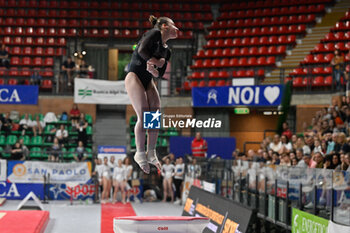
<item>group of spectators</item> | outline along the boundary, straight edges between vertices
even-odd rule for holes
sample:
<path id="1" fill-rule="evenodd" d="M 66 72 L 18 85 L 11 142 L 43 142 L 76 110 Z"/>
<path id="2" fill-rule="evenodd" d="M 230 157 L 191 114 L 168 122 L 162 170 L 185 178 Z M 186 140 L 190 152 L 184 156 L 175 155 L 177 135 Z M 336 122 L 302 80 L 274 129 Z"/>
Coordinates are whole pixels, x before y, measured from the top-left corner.
<path id="1" fill-rule="evenodd" d="M 293 134 L 290 129 L 287 122 L 283 123 L 283 131 L 281 135 L 277 134 L 272 137 L 266 137 L 261 144 L 260 149 L 256 151 L 250 150 L 245 154 L 235 152 L 234 154 L 238 159 L 261 162 L 268 164 L 302 167 L 332 169 L 344 171 L 350 171 L 350 138 L 348 138 L 350 126 L 350 97 L 342 96 L 341 103 L 338 105 L 336 101 L 330 106 L 318 111 L 312 119 L 310 124 L 304 123 L 302 132 L 298 134 Z"/>
<path id="2" fill-rule="evenodd" d="M 60 74 L 60 83 L 61 89 L 70 88 L 73 86 L 73 82 L 75 77 L 80 78 L 90 78 L 89 73 L 89 71 L 93 69 L 88 65 L 84 59 L 79 59 L 77 63 L 79 64 L 76 64 L 71 57 L 69 57 L 62 64 Z"/>
<path id="3" fill-rule="evenodd" d="M 14 124 L 10 117 L 10 115 L 7 111 L 4 115 L 0 114 L 0 129 L 7 137 L 15 130 L 21 132 L 21 136 L 17 142 L 10 148 L 11 155 L 10 160 L 24 160 L 29 158 L 29 152 L 28 148 L 24 143 L 23 137 L 29 132 L 32 132 L 34 137 L 43 135 L 44 129 L 47 123 L 58 120 L 56 117 L 49 114 L 42 119 L 38 114 L 35 118 L 35 120 L 31 120 L 28 113 L 25 113 L 23 118 L 20 120 L 18 124 Z M 78 137 L 76 141 L 77 147 L 74 153 L 74 159 L 78 162 L 87 160 L 87 153 L 86 149 L 87 145 L 87 139 L 88 139 L 86 130 L 88 126 L 88 123 L 85 118 L 85 114 L 80 111 L 76 103 L 69 112 L 69 116 L 65 116 L 64 112 L 59 120 L 63 120 L 66 118 L 65 120 L 69 120 L 71 124 L 71 130 L 77 132 Z M 47 149 L 48 161 L 59 162 L 57 161 L 63 160 L 63 150 L 69 145 L 69 132 L 65 124 L 60 124 L 58 128 L 54 127 L 50 129 L 50 135 L 45 135 L 45 142 L 53 144 Z"/>

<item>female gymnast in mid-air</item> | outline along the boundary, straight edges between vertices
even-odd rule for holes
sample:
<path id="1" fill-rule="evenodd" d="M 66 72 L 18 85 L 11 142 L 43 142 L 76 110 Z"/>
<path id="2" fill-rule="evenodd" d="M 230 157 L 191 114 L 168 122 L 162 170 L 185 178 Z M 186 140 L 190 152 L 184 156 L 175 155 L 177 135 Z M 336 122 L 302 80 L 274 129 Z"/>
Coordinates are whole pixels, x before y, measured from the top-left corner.
<path id="1" fill-rule="evenodd" d="M 147 151 L 145 153 L 145 136 L 146 132 L 143 128 L 143 111 L 156 111 L 160 109 L 160 99 L 158 91 L 152 77 L 158 78 L 163 76 L 167 66 L 167 62 L 170 58 L 171 53 L 166 43 L 169 39 L 173 39 L 177 38 L 177 33 L 178 29 L 170 18 L 164 17 L 155 18 L 152 14 L 149 19 L 154 28 L 145 33 L 139 42 L 133 54 L 131 59 L 129 71 L 125 79 L 125 86 L 132 105 L 137 115 L 137 122 L 134 129 L 136 142 L 136 152 L 134 156 L 135 161 L 146 174 L 150 173 L 150 167 L 149 163 L 155 165 L 160 171 L 161 165 L 157 157 L 155 149 L 159 130 L 155 129 L 148 130 Z"/>

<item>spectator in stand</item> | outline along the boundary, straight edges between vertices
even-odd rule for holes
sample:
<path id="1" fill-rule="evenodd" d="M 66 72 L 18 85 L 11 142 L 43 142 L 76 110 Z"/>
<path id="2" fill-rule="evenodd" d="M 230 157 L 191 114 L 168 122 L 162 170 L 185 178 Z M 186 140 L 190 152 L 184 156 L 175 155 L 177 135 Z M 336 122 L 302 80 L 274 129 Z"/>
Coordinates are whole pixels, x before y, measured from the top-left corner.
<path id="1" fill-rule="evenodd" d="M 303 154 L 310 154 L 311 152 L 311 150 L 309 146 L 305 145 L 304 137 L 298 137 L 297 142 L 295 145 L 295 149 L 294 147 L 295 150 L 299 149 L 303 149 Z"/>
<path id="2" fill-rule="evenodd" d="M 167 157 L 165 164 L 163 164 L 161 172 L 161 174 L 163 178 L 163 202 L 166 202 L 167 197 L 170 196 L 171 198 L 171 202 L 174 202 L 174 194 L 172 186 L 172 180 L 175 173 L 175 167 L 174 165 L 170 163 L 170 159 L 168 158 Z"/>
<path id="3" fill-rule="evenodd" d="M 81 64 L 79 65 L 78 76 L 80 78 L 89 78 L 88 72 L 89 70 L 89 66 L 86 64 L 85 60 L 81 60 Z"/>
<path id="4" fill-rule="evenodd" d="M 314 144 L 314 148 L 312 152 L 314 154 L 318 152 L 321 152 L 322 154 L 322 149 L 320 140 L 316 139 L 318 140 L 315 140 Z"/>
<path id="5" fill-rule="evenodd" d="M 284 135 L 290 140 L 293 134 L 289 128 L 289 124 L 286 122 L 284 122 L 282 126 L 283 128 L 282 136 L 283 135 Z"/>
<path id="6" fill-rule="evenodd" d="M 66 61 L 64 61 L 61 67 L 61 73 L 63 77 L 62 76 L 61 84 L 66 83 L 68 83 L 68 87 L 72 86 L 72 81 L 75 69 L 76 64 L 75 63 L 72 59 L 71 57 L 68 57 Z"/>
<path id="7" fill-rule="evenodd" d="M 63 124 L 61 124 L 59 129 L 57 130 L 55 135 L 61 145 L 64 146 L 68 141 L 68 132 L 65 128 L 65 125 Z"/>
<path id="8" fill-rule="evenodd" d="M 305 163 L 307 166 L 307 167 L 311 168 L 315 168 L 317 164 L 313 159 L 312 159 L 310 154 L 304 154 L 303 159 Z"/>
<path id="9" fill-rule="evenodd" d="M 30 85 L 40 85 L 41 83 L 42 77 L 39 73 L 38 71 L 34 71 L 30 78 Z"/>
<path id="10" fill-rule="evenodd" d="M 25 157 L 22 147 L 19 142 L 16 142 L 12 148 L 11 151 L 11 156 L 10 160 L 21 160 L 21 161 L 25 160 Z"/>
<path id="11" fill-rule="evenodd" d="M 117 194 L 119 190 L 120 190 L 122 197 L 122 203 L 125 204 L 126 202 L 125 186 L 126 182 L 126 170 L 124 166 L 123 167 L 123 162 L 120 158 L 118 161 L 118 165 L 114 167 L 113 176 L 113 181 L 114 191 L 112 203 L 115 203 L 117 199 Z"/>
<path id="12" fill-rule="evenodd" d="M 346 96 L 349 97 L 350 97 L 350 64 L 346 65 L 346 67 L 344 71 L 344 77 L 346 81 Z M 349 51 L 349 56 L 350 54 L 350 49 Z"/>
<path id="13" fill-rule="evenodd" d="M 339 49 L 336 49 L 334 52 L 334 56 L 331 62 L 331 64 L 333 68 L 333 80 L 335 80 L 336 88 L 337 91 L 341 91 L 341 77 L 343 74 L 344 57 L 341 53 Z"/>
<path id="14" fill-rule="evenodd" d="M 191 146 L 192 151 L 192 155 L 196 157 L 206 157 L 207 149 L 207 143 L 205 139 L 203 139 L 200 132 L 197 132 L 195 138 L 196 139 L 193 139 Z"/>
<path id="15" fill-rule="evenodd" d="M 70 111 L 70 118 L 72 126 L 76 126 L 76 125 L 78 122 L 80 115 L 80 109 L 79 111 L 78 106 L 77 104 L 73 104 L 72 109 Z"/>
<path id="16" fill-rule="evenodd" d="M 279 152 L 282 148 L 282 143 L 280 139 L 280 136 L 277 134 L 275 134 L 273 138 L 273 141 L 270 143 L 269 148 L 273 150 L 275 152 Z"/>
<path id="17" fill-rule="evenodd" d="M 48 161 L 53 162 L 58 162 L 62 156 L 62 148 L 60 143 L 59 145 L 59 141 L 57 137 L 55 137 L 53 141 L 53 143 L 49 152 L 50 154 L 48 158 Z"/>
<path id="18" fill-rule="evenodd" d="M 313 159 L 316 163 L 316 168 L 324 168 L 324 159 L 322 154 L 320 153 L 322 152 L 318 152 L 314 154 Z"/>
<path id="19" fill-rule="evenodd" d="M 25 159 L 29 158 L 29 150 L 25 144 L 24 146 L 24 142 L 23 138 L 20 138 L 19 141 L 20 144 L 24 155 Z"/>
<path id="20" fill-rule="evenodd" d="M 1 130 L 5 132 L 5 136 L 9 135 L 11 133 L 12 125 L 12 121 L 9 117 L 9 113 L 8 112 L 3 115 L 5 115 L 4 118 L 2 114 L 0 114 L 0 120 Z"/>
<path id="21" fill-rule="evenodd" d="M 19 132 L 20 130 L 23 137 L 26 133 L 26 131 L 31 129 L 32 127 L 32 121 L 29 117 L 28 113 L 26 113 L 23 119 L 20 120 L 19 125 L 20 125 L 19 128 Z"/>
<path id="22" fill-rule="evenodd" d="M 336 128 L 340 131 L 344 131 L 344 123 L 339 114 L 339 112 L 335 111 L 333 111 L 332 114 L 333 119 L 335 123 Z"/>
<path id="23" fill-rule="evenodd" d="M 76 127 L 76 128 L 78 132 L 78 141 L 82 141 L 85 147 L 86 145 L 87 147 L 87 135 L 86 128 L 88 127 L 88 123 L 85 119 L 85 115 L 84 113 L 80 113 L 79 121 L 77 122 Z"/>
<path id="24" fill-rule="evenodd" d="M 46 124 L 45 123 L 43 120 L 40 120 L 40 116 L 38 114 L 33 122 L 32 120 L 32 128 L 34 136 L 37 136 L 37 132 L 40 134 L 38 135 L 42 135 L 43 129 L 44 129 Z"/>
<path id="25" fill-rule="evenodd" d="M 291 159 L 291 166 L 293 166 L 294 167 L 298 165 L 298 160 L 296 158 L 292 158 L 294 159 Z"/>
<path id="26" fill-rule="evenodd" d="M 281 156 L 282 159 L 281 160 L 280 165 L 287 166 L 291 166 L 291 161 L 289 156 L 287 155 L 289 154 L 283 153 Z"/>
<path id="27" fill-rule="evenodd" d="M 339 165 L 340 163 L 339 159 L 339 155 L 337 154 L 331 154 L 332 158 L 332 166 L 331 164 L 332 168 L 332 169 L 336 169 Z"/>
<path id="28" fill-rule="evenodd" d="M 273 152 L 272 155 L 272 159 L 271 163 L 275 165 L 279 165 L 280 163 L 280 157 L 278 153 L 279 152 Z"/>
<path id="29" fill-rule="evenodd" d="M 344 161 L 347 167 L 346 171 L 349 172 L 350 172 L 350 153 L 347 153 L 344 157 Z"/>
<path id="30" fill-rule="evenodd" d="M 350 147 L 346 140 L 347 140 L 346 137 L 345 133 L 342 132 L 338 134 L 338 138 L 337 143 L 335 146 L 335 152 L 344 151 L 345 153 L 350 152 Z"/>
<path id="31" fill-rule="evenodd" d="M 331 140 L 328 141 L 327 151 L 326 154 L 334 153 L 335 152 L 335 148 L 338 140 L 338 133 L 333 133 L 332 136 Z"/>
<path id="32" fill-rule="evenodd" d="M 176 204 L 181 204 L 182 182 L 183 183 L 185 168 L 185 164 L 183 163 L 183 159 L 184 158 L 180 157 L 176 159 L 175 172 L 174 178 L 174 182 L 176 190 Z"/>
<path id="33" fill-rule="evenodd" d="M 292 145 L 289 141 L 289 139 L 286 135 L 282 135 L 281 138 L 282 147 L 280 151 L 279 150 L 280 155 L 282 153 L 289 153 L 291 152 L 293 148 L 292 149 Z"/>
<path id="34" fill-rule="evenodd" d="M 0 53 L 0 66 L 5 66 L 8 70 L 10 67 L 10 65 L 8 53 L 6 47 L 7 46 L 3 43 L 2 42 Z"/>
<path id="35" fill-rule="evenodd" d="M 201 166 L 197 164 L 197 159 L 195 158 L 194 157 L 191 164 L 188 164 L 187 172 L 188 176 L 189 176 L 193 178 L 199 178 L 201 175 Z M 245 157 L 245 155 L 241 156 L 244 157 Z M 242 160 L 244 160 L 243 158 Z"/>
<path id="36" fill-rule="evenodd" d="M 86 153 L 86 151 L 82 142 L 83 141 L 79 141 L 78 143 L 78 147 L 76 149 L 74 156 L 75 161 L 80 162 L 81 162 L 85 161 L 88 157 Z"/>

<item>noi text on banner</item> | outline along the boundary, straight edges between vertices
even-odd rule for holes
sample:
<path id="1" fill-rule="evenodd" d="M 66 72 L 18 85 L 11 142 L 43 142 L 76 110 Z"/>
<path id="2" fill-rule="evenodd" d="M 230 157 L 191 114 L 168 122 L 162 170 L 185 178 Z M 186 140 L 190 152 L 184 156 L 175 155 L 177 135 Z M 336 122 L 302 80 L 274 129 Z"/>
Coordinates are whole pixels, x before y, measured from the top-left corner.
<path id="1" fill-rule="evenodd" d="M 38 101 L 39 88 L 35 85 L 0 85 L 0 104 L 17 104 L 36 105 Z"/>
<path id="2" fill-rule="evenodd" d="M 97 80 L 77 78 L 75 79 L 74 96 L 74 103 L 97 104 L 120 104 L 124 105 L 126 104 L 130 104 L 129 98 L 125 88 L 124 81 L 117 81 Z"/>
<path id="3" fill-rule="evenodd" d="M 26 161 L 8 161 L 7 171 L 8 175 L 7 180 L 12 183 L 44 183 L 44 176 L 48 176 L 50 173 L 50 182 L 53 183 L 58 184 L 70 182 L 74 182 L 80 184 L 84 184 L 88 182 L 91 177 L 91 162 L 73 163 L 52 163 L 48 162 Z"/>
<path id="4" fill-rule="evenodd" d="M 193 107 L 208 107 L 243 106 L 277 106 L 281 104 L 283 89 L 283 85 L 262 85 L 258 86 L 236 86 L 214 87 L 197 87 L 192 89 Z"/>

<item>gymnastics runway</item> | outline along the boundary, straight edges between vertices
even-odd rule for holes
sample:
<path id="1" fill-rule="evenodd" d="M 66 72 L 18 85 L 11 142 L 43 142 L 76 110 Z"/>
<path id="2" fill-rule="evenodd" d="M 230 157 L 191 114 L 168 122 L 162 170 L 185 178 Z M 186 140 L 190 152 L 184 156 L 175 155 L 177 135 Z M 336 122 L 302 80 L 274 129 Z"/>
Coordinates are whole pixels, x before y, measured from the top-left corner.
<path id="1" fill-rule="evenodd" d="M 45 210 L 49 212 L 50 218 L 48 224 L 44 233 L 80 232 L 89 233 L 95 233 L 99 232 L 104 233 L 113 233 L 112 216 L 123 216 L 124 211 L 131 215 L 142 216 L 181 216 L 183 207 L 175 204 L 158 202 L 146 203 L 133 203 L 129 205 L 115 204 L 88 204 L 85 202 L 76 202 L 72 205 L 67 201 L 50 201 L 50 204 L 44 204 Z M 2 207 L 0 205 L 0 211 L 7 211 L 16 210 L 17 207 L 20 201 L 12 200 L 7 200 Z M 107 214 L 111 212 L 113 214 Z"/>

